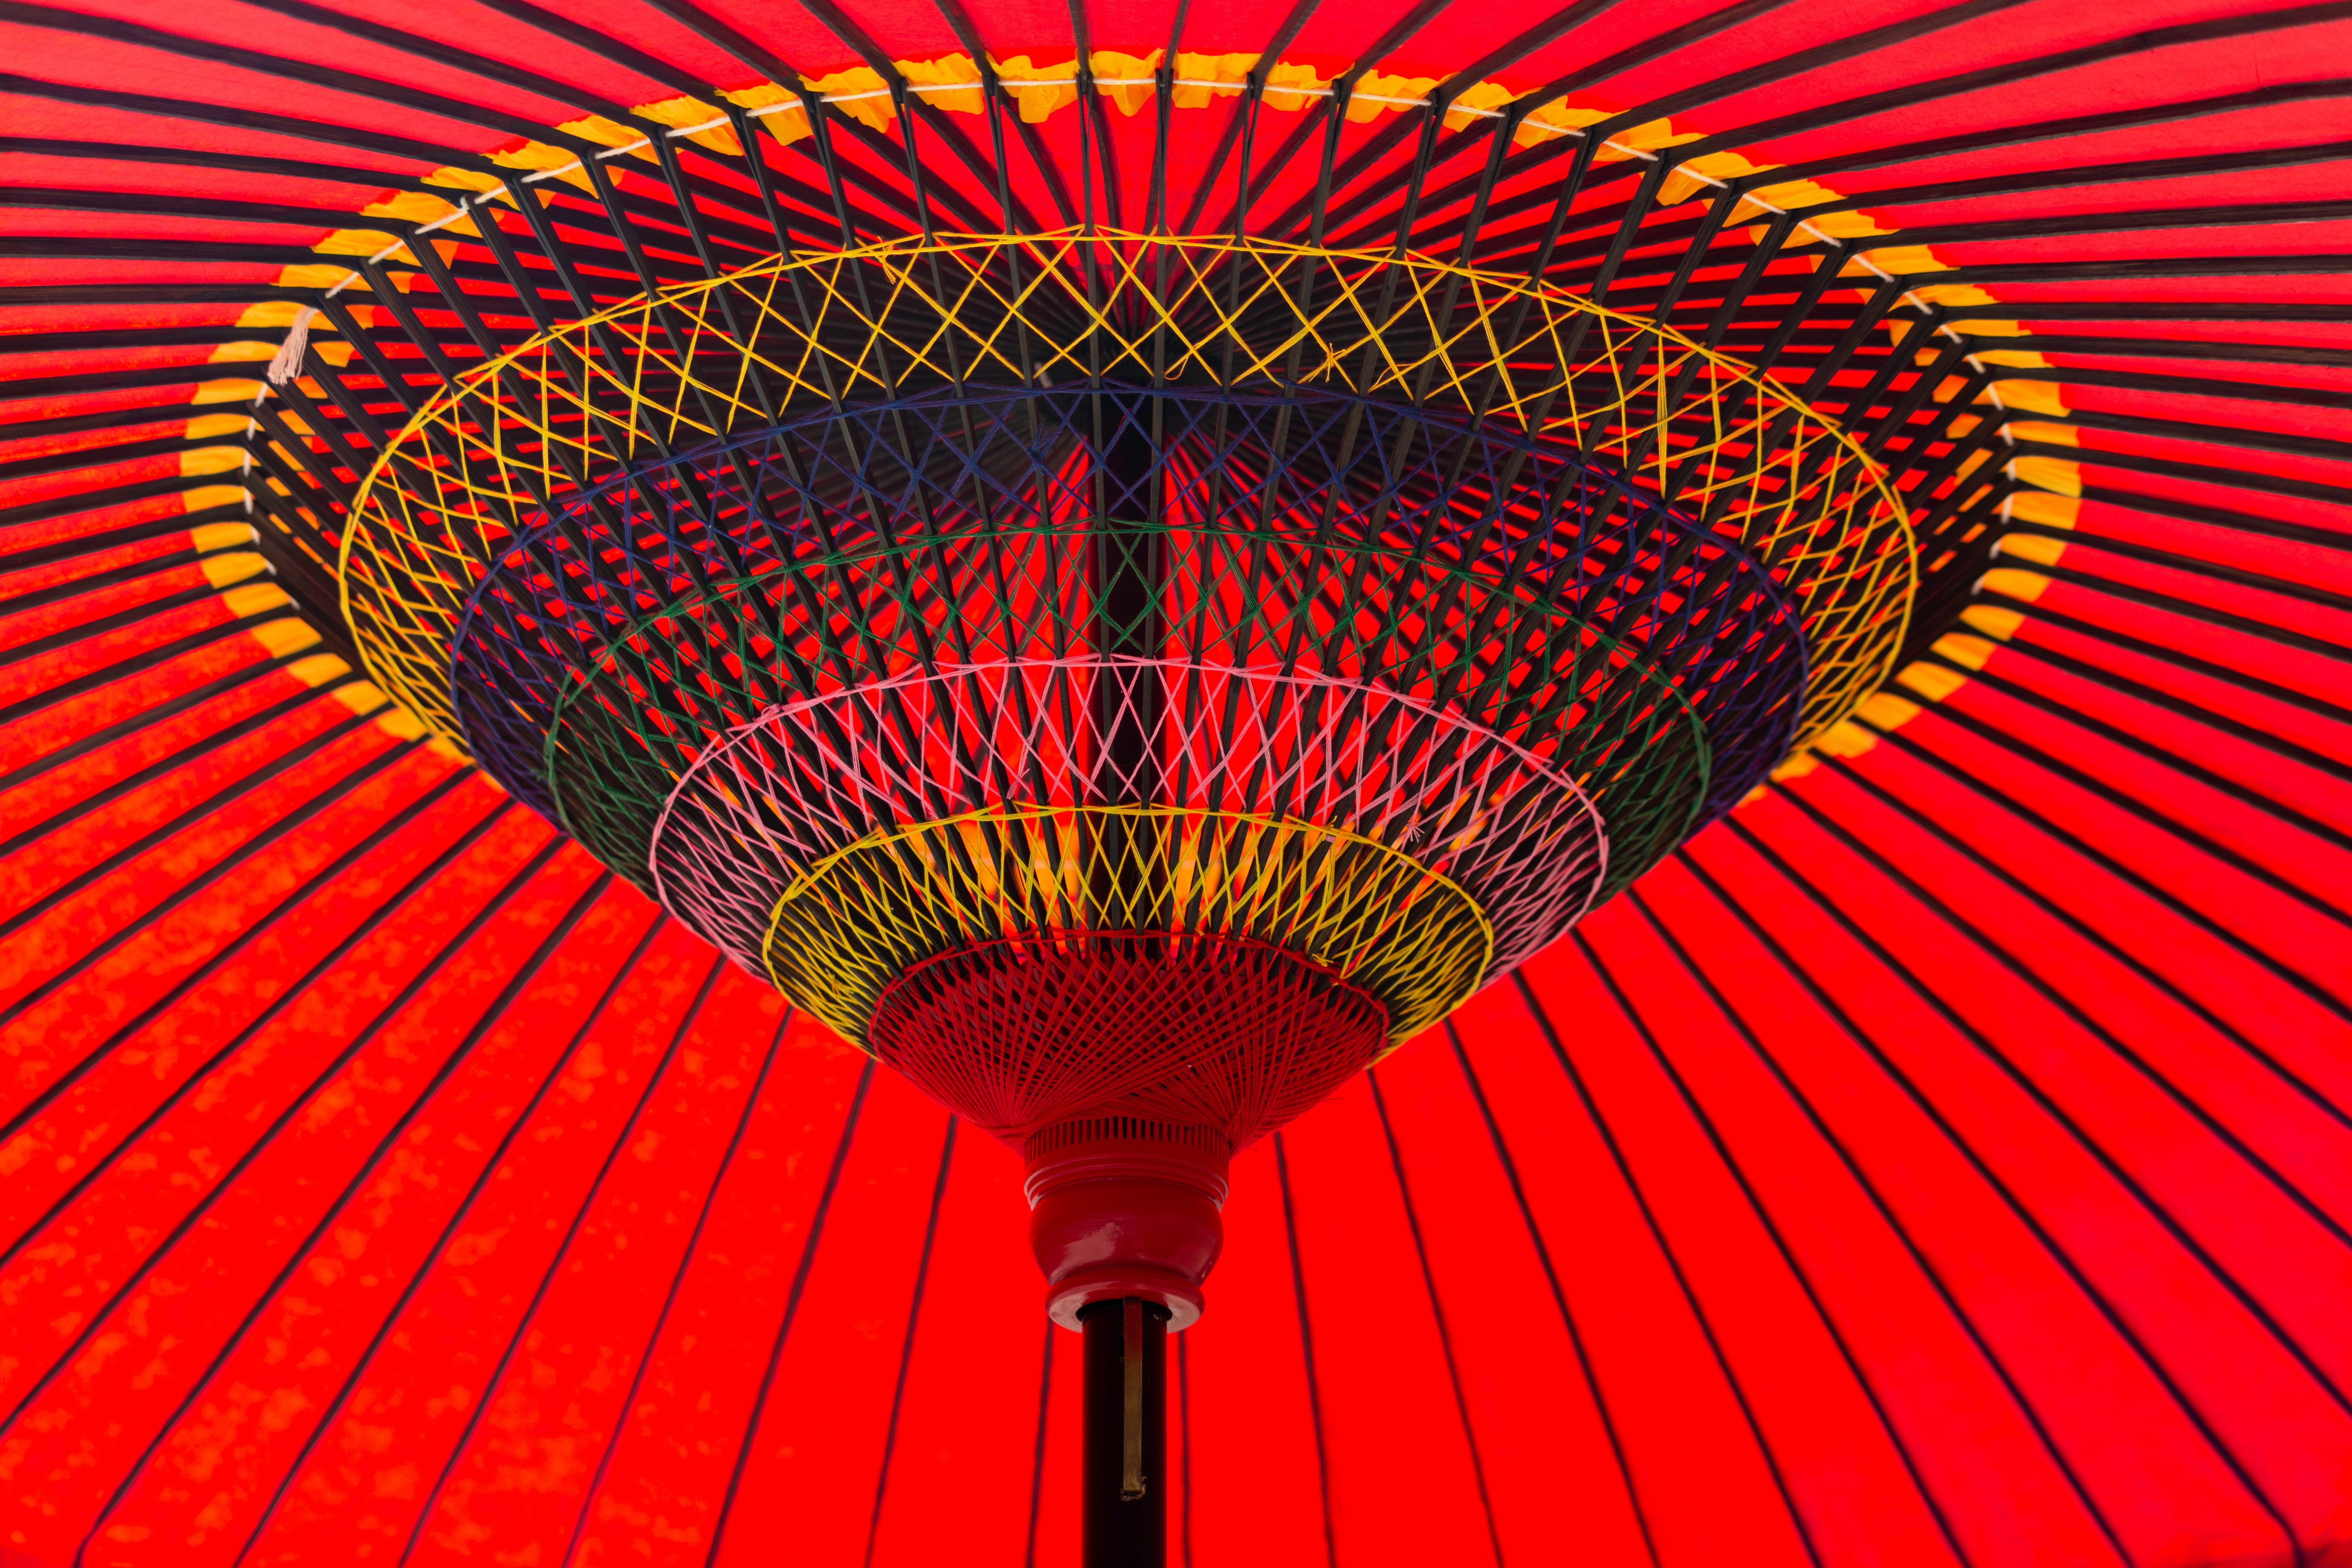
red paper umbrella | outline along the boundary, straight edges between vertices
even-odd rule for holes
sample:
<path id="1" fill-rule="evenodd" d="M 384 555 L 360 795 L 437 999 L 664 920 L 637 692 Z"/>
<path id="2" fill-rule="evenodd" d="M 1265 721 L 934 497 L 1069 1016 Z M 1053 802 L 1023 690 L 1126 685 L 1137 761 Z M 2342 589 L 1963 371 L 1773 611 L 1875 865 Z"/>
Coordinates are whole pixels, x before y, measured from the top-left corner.
<path id="1" fill-rule="evenodd" d="M 2352 9 L 2330 5 L 1892 4 L 937 6 L 108 2 L 5 11 L 6 423 L 1 432 L 0 1563 L 1214 1563 L 2352 1564 L 2352 494 L 2342 458 Z"/>

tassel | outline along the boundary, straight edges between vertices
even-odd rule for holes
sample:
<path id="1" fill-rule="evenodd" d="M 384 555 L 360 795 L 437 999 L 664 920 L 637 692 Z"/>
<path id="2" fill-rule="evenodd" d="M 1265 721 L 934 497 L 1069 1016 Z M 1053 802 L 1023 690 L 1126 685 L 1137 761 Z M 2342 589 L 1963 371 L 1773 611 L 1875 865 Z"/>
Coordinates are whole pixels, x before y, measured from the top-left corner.
<path id="1" fill-rule="evenodd" d="M 320 313 L 316 307 L 304 306 L 297 312 L 286 339 L 267 367 L 266 377 L 270 385 L 283 385 L 299 374 L 307 352 L 310 323 Z"/>

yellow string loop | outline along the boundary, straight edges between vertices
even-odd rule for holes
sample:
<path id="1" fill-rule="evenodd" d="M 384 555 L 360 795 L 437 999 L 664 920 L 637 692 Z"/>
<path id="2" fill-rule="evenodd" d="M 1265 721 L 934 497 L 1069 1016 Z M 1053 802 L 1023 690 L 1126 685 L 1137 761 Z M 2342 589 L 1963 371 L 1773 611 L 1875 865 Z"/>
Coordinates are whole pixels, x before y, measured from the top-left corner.
<path id="1" fill-rule="evenodd" d="M 1496 934 L 1484 910 L 1460 886 L 1409 856 L 1357 832 L 1275 817 L 1151 806 L 1003 807 L 877 831 L 815 863 L 779 899 L 761 952 L 773 984 L 849 1038 L 860 1041 L 882 989 L 921 959 L 973 943 L 1126 931 L 1254 937 L 1296 951 L 1376 996 L 1389 1007 L 1391 1037 L 1401 1041 L 1441 1018 L 1479 984 L 1492 960 Z"/>

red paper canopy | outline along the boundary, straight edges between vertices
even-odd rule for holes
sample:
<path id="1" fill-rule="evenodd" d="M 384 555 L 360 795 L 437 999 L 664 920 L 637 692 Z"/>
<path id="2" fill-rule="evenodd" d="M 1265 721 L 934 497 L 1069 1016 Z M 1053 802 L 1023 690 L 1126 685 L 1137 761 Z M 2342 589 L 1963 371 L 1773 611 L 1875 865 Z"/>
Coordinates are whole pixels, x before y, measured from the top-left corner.
<path id="1" fill-rule="evenodd" d="M 0 1563 L 1067 1563 L 1075 1557 L 1075 1345 L 1040 1321 L 1014 1161 L 738 972 L 426 733 L 355 666 L 332 577 L 352 492 L 417 389 L 533 331 L 519 277 L 554 317 L 768 253 L 915 231 L 1110 226 L 1434 255 L 1550 282 L 1719 348 L 1856 433 L 1910 506 L 1923 576 L 1886 686 L 1748 803 L 1514 975 L 1237 1164 L 1211 1313 L 1175 1342 L 1173 1552 L 1192 1562 L 2172 1565 L 2352 1562 L 2352 832 L 2345 102 L 2352 21 L 2336 5 L 1856 5 L 906 6 L 109 2 L 8 10 L 0 495 Z M 307 358 L 259 403 L 265 366 L 306 309 Z"/>

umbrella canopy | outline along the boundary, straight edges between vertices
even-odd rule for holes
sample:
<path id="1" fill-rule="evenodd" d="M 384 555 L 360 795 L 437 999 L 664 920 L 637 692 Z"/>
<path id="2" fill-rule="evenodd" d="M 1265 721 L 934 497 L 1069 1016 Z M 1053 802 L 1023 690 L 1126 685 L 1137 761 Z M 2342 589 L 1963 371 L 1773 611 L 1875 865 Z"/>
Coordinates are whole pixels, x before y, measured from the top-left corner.
<path id="1" fill-rule="evenodd" d="M 1226 1561 L 2229 1564 L 2352 1562 L 2352 742 L 2346 349 L 2352 6 L 2005 0 L 1647 5 L 856 5 L 107 3 L 7 8 L 0 521 L 0 1563 L 1072 1561 L 1078 1342 L 1040 1321 L 1015 1158 L 782 1000 L 477 769 L 413 680 L 344 616 L 343 549 L 376 458 L 453 379 L 615 304 L 779 258 L 975 235 L 1167 234 L 1536 282 L 1654 331 L 1635 384 L 1670 394 L 1673 363 L 1732 363 L 1876 464 L 1916 548 L 1908 616 L 1848 665 L 1772 778 L 1557 941 L 1235 1163 L 1213 1310 L 1171 1345 L 1171 1557 Z"/>

